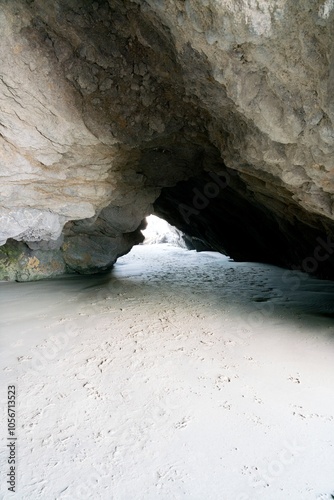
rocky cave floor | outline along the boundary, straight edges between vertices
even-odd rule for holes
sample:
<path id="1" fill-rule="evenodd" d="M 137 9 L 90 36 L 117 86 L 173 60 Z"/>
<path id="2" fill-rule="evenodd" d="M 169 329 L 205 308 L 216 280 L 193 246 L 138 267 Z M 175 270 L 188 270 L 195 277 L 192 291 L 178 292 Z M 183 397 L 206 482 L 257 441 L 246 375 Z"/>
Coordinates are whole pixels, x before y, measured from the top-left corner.
<path id="1" fill-rule="evenodd" d="M 221 255 L 211 252 L 196 253 L 165 244 L 134 247 L 131 253 L 119 260 L 110 275 L 24 283 L 0 283 L 4 294 L 2 302 L 1 403 L 4 410 L 5 386 L 15 383 L 18 389 L 18 437 L 19 469 L 17 498 L 24 499 L 185 500 L 330 500 L 334 491 L 333 401 L 334 307 L 334 282 L 322 281 L 267 265 L 236 263 Z M 1 499 L 13 498 L 2 480 L 0 494 Z M 6 450 L 1 446 L 1 470 L 5 470 Z"/>

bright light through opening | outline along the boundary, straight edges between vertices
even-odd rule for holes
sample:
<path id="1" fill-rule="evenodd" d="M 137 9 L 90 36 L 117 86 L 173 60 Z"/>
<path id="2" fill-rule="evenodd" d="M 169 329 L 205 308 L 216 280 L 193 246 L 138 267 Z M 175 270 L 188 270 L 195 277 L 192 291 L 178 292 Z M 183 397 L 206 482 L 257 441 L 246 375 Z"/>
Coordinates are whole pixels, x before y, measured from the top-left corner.
<path id="1" fill-rule="evenodd" d="M 165 243 L 186 248 L 186 246 L 181 232 L 171 225 L 164 220 L 154 215 L 151 215 L 146 218 L 147 222 L 147 227 L 145 230 L 141 230 L 145 238 L 144 244 L 160 244 Z"/>

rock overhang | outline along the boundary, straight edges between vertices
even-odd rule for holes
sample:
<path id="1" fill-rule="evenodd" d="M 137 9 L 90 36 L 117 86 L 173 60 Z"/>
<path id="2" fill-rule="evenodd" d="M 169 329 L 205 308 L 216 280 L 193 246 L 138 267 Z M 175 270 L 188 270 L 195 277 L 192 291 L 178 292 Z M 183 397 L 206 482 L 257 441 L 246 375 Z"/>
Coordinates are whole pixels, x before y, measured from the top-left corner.
<path id="1" fill-rule="evenodd" d="M 334 66 L 332 12 L 326 2 L 261 1 L 250 8 L 249 2 L 193 1 L 110 1 L 58 0 L 54 2 L 13 0 L 1 2 L 0 25 L 5 36 L 1 39 L 0 106 L 1 187 L 0 192 L 2 243 L 9 237 L 8 243 L 1 248 L 3 277 L 10 279 L 31 279 L 71 272 L 93 273 L 108 270 L 119 256 L 141 240 L 140 228 L 143 219 L 155 210 L 180 229 L 239 260 L 258 260 L 301 269 L 327 277 L 334 277 L 331 253 L 321 263 L 314 255 L 320 238 L 325 241 L 333 235 Z M 208 183 L 210 173 L 223 176 L 226 171 L 232 180 L 217 196 L 207 197 L 209 204 L 185 221 L 180 207 L 193 205 L 194 190 L 203 191 Z"/>

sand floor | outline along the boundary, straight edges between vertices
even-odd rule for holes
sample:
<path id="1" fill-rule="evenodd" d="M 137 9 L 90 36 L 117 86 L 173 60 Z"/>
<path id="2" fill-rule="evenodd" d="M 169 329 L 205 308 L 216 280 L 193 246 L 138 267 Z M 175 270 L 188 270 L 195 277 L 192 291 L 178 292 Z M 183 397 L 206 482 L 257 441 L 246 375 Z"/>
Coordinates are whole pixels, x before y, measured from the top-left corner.
<path id="1" fill-rule="evenodd" d="M 0 283 L 1 315 L 0 393 L 2 416 L 0 426 L 1 499 L 58 500 L 94 499 L 113 500 L 330 500 L 334 489 L 334 284 L 270 266 L 255 264 L 236 264 L 220 254 L 191 252 L 166 245 L 137 246 L 129 255 L 120 259 L 110 275 L 28 283 Z M 18 473 L 16 494 L 7 491 L 6 404 L 8 384 L 17 386 L 17 433 Z"/>

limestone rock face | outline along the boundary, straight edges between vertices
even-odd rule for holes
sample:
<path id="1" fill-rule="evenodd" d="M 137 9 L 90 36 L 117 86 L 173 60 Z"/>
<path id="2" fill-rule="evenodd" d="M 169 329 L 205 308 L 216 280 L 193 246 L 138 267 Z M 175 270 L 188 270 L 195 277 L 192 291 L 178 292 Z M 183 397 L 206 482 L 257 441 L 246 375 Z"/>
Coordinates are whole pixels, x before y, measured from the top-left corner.
<path id="1" fill-rule="evenodd" d="M 0 0 L 0 236 L 0 278 L 5 279 L 36 279 L 70 272 L 93 273 L 109 269 L 118 257 L 142 240 L 140 230 L 143 219 L 155 210 L 184 232 L 209 246 L 241 260 L 261 260 L 289 267 L 293 266 L 327 277 L 334 277 L 331 240 L 334 232 L 333 192 L 334 188 L 334 3 L 329 0 L 200 0 L 53 0 Z M 221 179 L 218 191 L 212 173 Z M 319 239 L 325 243 L 319 251 Z"/>

